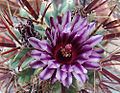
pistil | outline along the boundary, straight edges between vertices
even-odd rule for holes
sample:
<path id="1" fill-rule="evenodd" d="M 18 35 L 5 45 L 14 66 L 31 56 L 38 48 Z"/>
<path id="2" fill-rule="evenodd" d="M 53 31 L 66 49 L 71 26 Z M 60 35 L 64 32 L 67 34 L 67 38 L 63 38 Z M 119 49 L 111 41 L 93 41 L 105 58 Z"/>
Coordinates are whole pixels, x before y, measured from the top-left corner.
<path id="1" fill-rule="evenodd" d="M 65 47 L 61 47 L 61 50 L 60 50 L 62 54 L 63 57 L 71 57 L 72 55 L 72 45 L 71 44 L 67 44 Z"/>

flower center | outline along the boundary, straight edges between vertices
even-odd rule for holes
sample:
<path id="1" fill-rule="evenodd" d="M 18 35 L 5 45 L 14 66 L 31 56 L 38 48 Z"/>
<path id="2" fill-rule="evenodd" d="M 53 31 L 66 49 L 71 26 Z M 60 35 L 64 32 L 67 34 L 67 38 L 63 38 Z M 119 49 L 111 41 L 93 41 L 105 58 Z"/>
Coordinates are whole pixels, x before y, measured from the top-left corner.
<path id="1" fill-rule="evenodd" d="M 57 44 L 54 54 L 54 58 L 59 62 L 62 64 L 70 64 L 74 62 L 73 60 L 76 58 L 76 55 L 73 47 L 72 44 L 59 44 L 58 46 Z"/>
<path id="2" fill-rule="evenodd" d="M 72 55 L 72 45 L 71 44 L 67 44 L 64 48 L 62 46 L 60 50 L 60 51 L 63 57 L 71 57 Z"/>

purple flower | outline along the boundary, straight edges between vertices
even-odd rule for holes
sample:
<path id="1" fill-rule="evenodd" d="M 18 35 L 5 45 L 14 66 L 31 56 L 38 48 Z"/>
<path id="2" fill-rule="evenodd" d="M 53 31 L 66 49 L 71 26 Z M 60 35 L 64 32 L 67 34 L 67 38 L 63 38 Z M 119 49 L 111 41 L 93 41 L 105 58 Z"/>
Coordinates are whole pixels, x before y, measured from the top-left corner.
<path id="1" fill-rule="evenodd" d="M 95 45 L 99 43 L 102 39 L 103 37 L 102 35 L 90 36 L 92 32 L 93 32 L 95 27 L 95 23 L 92 23 L 88 24 L 87 22 L 87 18 L 82 18 L 81 16 L 77 15 L 74 17 L 72 21 L 71 20 L 71 15 L 69 11 L 68 11 L 63 18 L 63 20 L 61 16 L 58 16 L 56 22 L 51 16 L 50 21 L 50 29 L 48 29 L 46 30 L 46 34 L 47 38 L 52 42 L 49 44 L 46 39 L 41 41 L 33 37 L 29 38 L 29 41 L 31 45 L 36 49 L 31 52 L 31 56 L 36 59 L 30 63 L 30 66 L 33 68 L 43 67 L 43 71 L 40 74 L 41 81 L 42 80 L 51 79 L 52 82 L 54 82 L 58 80 L 61 83 L 65 86 L 70 86 L 72 82 L 72 77 L 74 77 L 81 82 L 85 82 L 88 79 L 87 74 L 87 69 L 92 69 L 99 68 L 99 63 L 98 63 L 101 58 L 100 54 L 101 54 L 103 50 L 98 48 L 95 48 Z"/>

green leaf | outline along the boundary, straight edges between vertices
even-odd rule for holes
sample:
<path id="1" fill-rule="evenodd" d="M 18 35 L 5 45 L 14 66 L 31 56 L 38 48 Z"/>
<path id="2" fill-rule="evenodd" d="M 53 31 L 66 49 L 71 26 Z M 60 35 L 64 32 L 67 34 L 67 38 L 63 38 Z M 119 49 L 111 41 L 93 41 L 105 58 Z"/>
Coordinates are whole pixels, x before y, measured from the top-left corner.
<path id="1" fill-rule="evenodd" d="M 24 86 L 28 84 L 29 83 L 30 83 L 31 76 L 34 74 L 35 69 L 29 68 L 26 69 L 18 73 L 18 81 L 21 86 Z"/>
<path id="2" fill-rule="evenodd" d="M 105 49 L 100 43 L 96 45 L 99 46 L 97 47 L 101 48 L 105 50 Z"/>
<path id="3" fill-rule="evenodd" d="M 48 9 L 45 15 L 45 20 L 48 26 L 49 25 L 50 27 L 50 17 L 52 17 L 56 18 L 58 14 L 58 11 L 56 6 L 53 2 Z M 41 16 L 42 16 L 45 9 L 46 3 L 42 3 L 41 7 L 41 11 L 39 12 L 41 12 Z"/>
<path id="4" fill-rule="evenodd" d="M 77 79 L 73 78 L 72 85 L 68 88 L 66 88 L 66 93 L 77 93 L 78 89 L 77 87 L 76 80 Z"/>
<path id="5" fill-rule="evenodd" d="M 89 83 L 93 84 L 94 82 L 94 71 L 92 70 L 88 70 Z M 97 77 L 97 76 L 96 75 L 96 77 Z"/>
<path id="6" fill-rule="evenodd" d="M 61 7 L 59 11 L 60 14 L 65 14 L 69 9 L 71 11 L 75 6 L 74 0 L 68 1 L 70 0 L 65 0 Z"/>
<path id="7" fill-rule="evenodd" d="M 8 58 L 14 51 L 13 52 L 5 54 L 4 56 L 3 54 L 3 57 Z M 8 51 L 12 49 L 13 48 L 9 48 L 5 47 L 4 49 L 3 47 L 3 51 L 5 48 L 5 51 Z M 13 59 L 15 57 L 13 56 L 11 59 Z"/>
<path id="8" fill-rule="evenodd" d="M 68 89 L 66 86 L 66 93 L 77 93 L 78 90 L 75 78 L 73 78 L 72 84 Z M 51 89 L 52 89 L 52 93 L 61 93 L 61 83 L 57 81 L 58 82 L 54 82 L 56 83 L 50 85 L 50 87 L 49 92 L 50 90 Z M 46 90 L 45 91 L 46 93 Z"/>
<path id="9" fill-rule="evenodd" d="M 45 31 L 43 27 L 42 26 L 38 26 L 34 25 L 36 31 L 40 33 L 42 36 L 43 32 L 45 36 Z"/>
<path id="10" fill-rule="evenodd" d="M 89 23 L 89 20 L 91 22 L 95 20 L 95 17 L 92 16 L 96 16 L 96 13 L 90 14 L 91 17 L 87 19 Z"/>
<path id="11" fill-rule="evenodd" d="M 52 89 L 52 91 L 52 92 L 53 93 L 61 93 L 61 85 L 58 81 L 56 82 L 55 83 L 50 85 L 50 88 L 50 89 L 49 89 L 47 90 L 49 91 L 51 91 L 51 90 L 49 90 L 51 89 Z M 48 92 L 47 91 L 46 89 L 44 92 Z"/>
<path id="12" fill-rule="evenodd" d="M 16 69 L 14 68 L 18 67 L 19 63 L 24 55 L 30 51 L 28 48 L 23 48 L 23 49 L 18 55 L 13 58 L 15 59 L 11 59 L 10 62 L 9 67 L 12 69 Z M 29 62 L 29 61 L 28 60 L 28 62 Z"/>
<path id="13" fill-rule="evenodd" d="M 10 61 L 9 65 L 10 69 L 16 69 L 14 68 L 18 67 L 20 60 L 20 59 L 15 60 L 17 61 L 12 61 L 15 59 L 10 59 Z"/>
<path id="14" fill-rule="evenodd" d="M 106 33 L 106 32 L 102 30 L 98 30 L 95 34 L 101 35 L 105 35 Z"/>
<path id="15" fill-rule="evenodd" d="M 18 55 L 15 60 L 16 62 L 17 59 L 21 59 L 26 53 L 30 52 L 30 49 L 29 49 L 25 47 L 23 49 Z"/>
<path id="16" fill-rule="evenodd" d="M 61 93 L 61 84 L 58 82 L 57 81 L 54 85 L 52 93 Z"/>
<path id="17" fill-rule="evenodd" d="M 13 28 L 13 32 L 18 39 L 20 40 L 21 35 L 19 31 L 18 30 L 14 30 Z M 12 40 L 16 42 L 13 37 L 9 34 L 9 32 L 6 33 L 12 38 Z"/>
<path id="18" fill-rule="evenodd" d="M 20 8 L 19 11 L 20 16 L 23 17 L 28 18 L 29 17 L 33 19 L 33 17 L 27 12 L 25 12 L 27 11 L 22 8 Z"/>
<path id="19" fill-rule="evenodd" d="M 30 62 L 34 60 L 34 58 L 30 57 L 24 61 L 21 67 L 24 69 L 26 67 L 27 67 Z"/>
<path id="20" fill-rule="evenodd" d="M 21 38 L 21 35 L 19 31 L 17 30 L 13 30 L 14 33 L 20 41 Z"/>
<path id="21" fill-rule="evenodd" d="M 94 70 L 88 69 L 88 78 L 89 76 L 88 82 L 92 84 L 94 84 Z M 96 73 L 95 75 L 95 79 L 96 81 L 98 77 Z"/>

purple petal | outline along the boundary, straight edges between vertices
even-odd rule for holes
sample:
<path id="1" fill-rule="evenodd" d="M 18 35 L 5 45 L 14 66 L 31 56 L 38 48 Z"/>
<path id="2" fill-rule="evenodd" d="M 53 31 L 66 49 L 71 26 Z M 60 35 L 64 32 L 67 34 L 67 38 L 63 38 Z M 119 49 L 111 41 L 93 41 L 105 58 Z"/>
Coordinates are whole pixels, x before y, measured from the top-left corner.
<path id="1" fill-rule="evenodd" d="M 54 36 L 54 38 L 52 42 L 55 47 L 56 43 L 57 37 L 57 32 L 55 32 L 53 36 Z"/>
<path id="2" fill-rule="evenodd" d="M 52 78 L 51 83 L 52 81 L 52 84 L 56 82 L 58 80 L 56 78 Z"/>
<path id="3" fill-rule="evenodd" d="M 87 40 L 84 44 L 87 44 L 93 47 L 100 42 L 103 38 L 103 36 L 101 35 L 95 35 L 97 36 L 93 36 Z"/>
<path id="4" fill-rule="evenodd" d="M 51 78 L 51 80 L 52 84 L 56 82 L 57 80 L 56 75 L 56 71 L 55 71 Z"/>
<path id="5" fill-rule="evenodd" d="M 69 38 L 69 33 L 61 33 L 61 41 L 64 42 Z"/>
<path id="6" fill-rule="evenodd" d="M 90 56 L 89 59 L 90 62 L 99 62 L 102 58 L 103 57 L 94 56 Z"/>
<path id="7" fill-rule="evenodd" d="M 31 62 L 29 63 L 31 64 L 29 64 L 31 68 L 45 67 L 44 66 L 46 65 L 44 64 L 39 60 L 35 60 Z"/>
<path id="8" fill-rule="evenodd" d="M 72 66 L 74 70 L 74 72 L 75 72 L 79 74 L 84 74 L 82 73 L 87 74 L 87 70 L 80 64 L 76 64 Z"/>
<path id="9" fill-rule="evenodd" d="M 99 62 L 102 58 L 99 54 L 95 53 L 92 53 L 89 57 L 89 61 L 92 62 Z"/>
<path id="10" fill-rule="evenodd" d="M 58 24 L 62 24 L 62 16 L 57 16 L 57 22 Z"/>
<path id="11" fill-rule="evenodd" d="M 70 43 L 71 43 L 71 42 L 74 38 L 77 32 L 71 32 L 68 38 L 67 42 Z"/>
<path id="12" fill-rule="evenodd" d="M 37 60 L 39 60 L 43 62 L 45 63 L 43 64 L 47 64 L 49 62 L 47 61 L 53 58 L 48 54 L 49 53 L 39 51 L 37 50 L 32 50 L 31 55 L 31 56 Z"/>
<path id="13" fill-rule="evenodd" d="M 82 38 L 85 40 L 89 38 L 90 34 L 94 31 L 95 27 L 95 23 L 93 23 L 95 22 L 91 23 L 88 25 L 84 25 L 80 27 L 77 29 L 75 30 L 79 33 L 76 34 L 80 36 L 82 33 Z M 85 29 L 86 29 L 86 30 L 85 31 Z"/>
<path id="14" fill-rule="evenodd" d="M 94 31 L 95 27 L 95 22 L 93 22 L 89 24 L 89 35 Z"/>
<path id="15" fill-rule="evenodd" d="M 54 18 L 52 17 L 50 17 L 50 25 L 52 29 L 52 27 L 56 28 L 55 25 Z"/>
<path id="16" fill-rule="evenodd" d="M 79 43 L 81 43 L 86 40 L 89 34 L 89 26 L 87 26 L 87 28 L 83 30 L 83 32 L 82 33 L 78 33 L 78 36 L 82 37 L 81 38 L 79 41 Z"/>
<path id="17" fill-rule="evenodd" d="M 88 45 L 86 45 L 82 47 L 81 50 L 81 55 L 83 58 L 87 58 L 91 55 L 92 51 L 92 47 Z"/>
<path id="18" fill-rule="evenodd" d="M 62 32 L 70 34 L 68 33 L 71 33 L 71 28 L 70 24 L 66 24 L 64 27 L 63 31 Z"/>
<path id="19" fill-rule="evenodd" d="M 73 30 L 76 23 L 80 20 L 81 16 L 79 15 L 75 15 L 72 21 L 72 23 L 71 32 Z"/>
<path id="20" fill-rule="evenodd" d="M 81 44 L 82 42 L 86 40 L 86 34 L 89 34 L 87 33 L 89 29 L 88 30 L 88 26 L 86 27 L 81 31 L 78 33 L 77 33 L 76 37 L 72 40 L 72 44 L 75 46 L 77 46 Z M 79 44 L 78 45 L 78 43 L 79 43 Z"/>
<path id="21" fill-rule="evenodd" d="M 67 12 L 63 18 L 62 21 L 63 21 L 62 25 L 63 23 L 63 27 L 68 23 L 71 21 L 71 15 L 69 11 L 67 11 Z"/>
<path id="22" fill-rule="evenodd" d="M 72 83 L 72 77 L 71 73 L 67 73 L 67 76 L 65 80 L 63 80 L 63 85 L 67 87 L 69 87 Z"/>
<path id="23" fill-rule="evenodd" d="M 49 55 L 43 54 L 42 54 L 41 53 L 40 60 L 46 64 L 49 63 L 47 62 L 53 58 Z"/>
<path id="24" fill-rule="evenodd" d="M 88 28 L 88 25 L 83 25 L 85 26 L 82 26 L 73 31 L 73 32 L 77 32 L 77 35 L 80 36 L 83 32 L 84 30 Z"/>
<path id="25" fill-rule="evenodd" d="M 56 78 L 61 82 L 66 79 L 67 75 L 67 73 L 63 71 L 59 68 L 58 67 L 56 74 Z"/>
<path id="26" fill-rule="evenodd" d="M 46 51 L 51 54 L 53 53 L 53 47 L 49 44 L 47 44 L 47 50 Z"/>
<path id="27" fill-rule="evenodd" d="M 84 63 L 81 65 L 87 69 L 95 69 L 100 67 L 100 65 L 96 62 L 89 62 L 89 61 Z"/>
<path id="28" fill-rule="evenodd" d="M 58 23 L 56 30 L 56 32 L 61 33 L 63 30 L 63 26 L 59 24 Z"/>
<path id="29" fill-rule="evenodd" d="M 91 46 L 86 45 L 82 47 L 81 50 L 82 50 L 80 54 L 80 58 L 81 57 L 85 59 L 88 59 L 92 52 L 92 50 Z"/>
<path id="30" fill-rule="evenodd" d="M 40 60 L 40 57 L 41 55 L 43 53 L 37 50 L 32 50 L 31 55 L 31 56 L 37 60 Z"/>
<path id="31" fill-rule="evenodd" d="M 84 74 L 79 74 L 75 72 L 72 72 L 73 76 L 79 81 L 84 83 L 86 80 L 86 75 Z"/>
<path id="32" fill-rule="evenodd" d="M 50 30 L 49 32 L 49 28 L 48 30 L 47 28 L 45 32 L 47 37 L 52 43 L 53 37 L 51 35 Z"/>
<path id="33" fill-rule="evenodd" d="M 48 42 L 45 40 L 40 41 L 39 39 L 39 44 L 41 47 L 43 49 L 47 51 L 48 51 L 48 44 L 50 46 Z"/>
<path id="34" fill-rule="evenodd" d="M 51 34 L 52 38 L 54 38 L 56 31 L 56 29 L 55 28 L 51 28 Z"/>
<path id="35" fill-rule="evenodd" d="M 31 45 L 35 48 L 39 50 L 44 50 L 48 52 L 51 52 L 50 45 L 46 40 L 44 40 L 40 41 L 40 40 L 33 37 L 32 37 L 28 39 L 30 40 L 29 41 Z M 48 46 L 49 46 L 49 47 L 48 48 Z"/>
<path id="36" fill-rule="evenodd" d="M 35 48 L 37 49 L 41 49 L 41 46 L 39 44 L 40 40 L 35 38 L 36 37 L 30 37 L 28 40 L 31 45 Z"/>
<path id="37" fill-rule="evenodd" d="M 55 69 L 45 68 L 40 74 L 40 79 L 42 80 L 46 80 L 52 77 L 53 73 L 54 73 Z"/>
<path id="38" fill-rule="evenodd" d="M 61 71 L 62 70 L 66 72 L 72 72 L 73 70 L 71 67 L 71 65 L 64 65 L 61 67 Z"/>
<path id="39" fill-rule="evenodd" d="M 82 47 L 81 50 L 83 53 L 89 51 L 93 50 L 92 49 L 92 47 L 88 45 L 86 45 Z"/>
<path id="40" fill-rule="evenodd" d="M 85 59 L 81 57 L 80 56 L 77 60 L 76 58 L 76 62 L 80 64 L 83 64 L 87 59 L 85 57 Z"/>
<path id="41" fill-rule="evenodd" d="M 60 65 L 56 60 L 52 59 L 53 60 L 49 60 L 48 63 L 48 67 L 51 68 L 59 68 L 60 66 Z"/>
<path id="42" fill-rule="evenodd" d="M 74 31 L 80 27 L 81 27 L 87 24 L 87 18 L 81 19 L 83 18 L 79 18 L 79 20 L 75 25 L 73 31 Z"/>
<path id="43" fill-rule="evenodd" d="M 87 21 L 87 18 L 84 18 L 84 20 L 83 18 L 81 22 L 78 21 L 80 27 L 81 26 L 86 25 Z"/>
<path id="44" fill-rule="evenodd" d="M 96 48 L 93 50 L 99 54 L 102 54 L 104 51 L 105 50 L 100 48 Z"/>
<path id="45" fill-rule="evenodd" d="M 53 29 L 55 28 L 51 28 L 51 31 L 47 30 L 46 29 L 46 34 L 48 38 L 54 46 L 56 45 L 57 35 L 57 34 L 56 30 L 57 28 L 58 30 L 58 27 L 56 27 L 56 29 Z M 47 46 L 50 46 L 48 43 Z"/>

